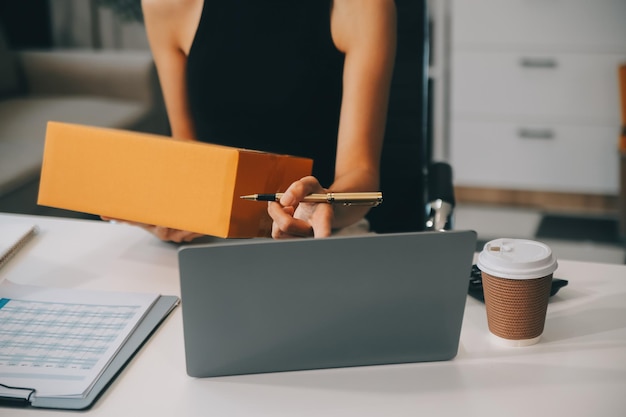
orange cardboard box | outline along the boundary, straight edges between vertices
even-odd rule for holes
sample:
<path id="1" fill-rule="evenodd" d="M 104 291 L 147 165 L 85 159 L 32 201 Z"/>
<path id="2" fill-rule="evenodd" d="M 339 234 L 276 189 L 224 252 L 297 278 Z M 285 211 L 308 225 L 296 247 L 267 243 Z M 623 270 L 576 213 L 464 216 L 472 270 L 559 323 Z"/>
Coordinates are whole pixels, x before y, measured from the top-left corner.
<path id="1" fill-rule="evenodd" d="M 241 195 L 284 191 L 291 182 L 310 174 L 314 162 L 310 159 L 195 142 L 175 140 L 164 136 L 49 121 L 47 128 L 38 204 L 127 220 L 191 231 L 221 237 L 243 238 L 269 235 L 271 224 L 266 204 L 239 199 Z"/>

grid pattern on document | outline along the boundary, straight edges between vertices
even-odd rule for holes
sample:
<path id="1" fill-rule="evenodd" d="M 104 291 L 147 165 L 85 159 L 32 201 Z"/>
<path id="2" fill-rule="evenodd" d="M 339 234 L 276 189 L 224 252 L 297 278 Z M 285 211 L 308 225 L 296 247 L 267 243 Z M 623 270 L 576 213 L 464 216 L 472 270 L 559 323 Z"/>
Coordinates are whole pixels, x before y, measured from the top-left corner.
<path id="1" fill-rule="evenodd" d="M 116 306 L 28 301 L 0 298 L 0 366 L 40 368 L 56 368 L 88 370 L 95 366 L 99 360 L 126 327 L 128 323 L 134 316 L 139 306 Z"/>

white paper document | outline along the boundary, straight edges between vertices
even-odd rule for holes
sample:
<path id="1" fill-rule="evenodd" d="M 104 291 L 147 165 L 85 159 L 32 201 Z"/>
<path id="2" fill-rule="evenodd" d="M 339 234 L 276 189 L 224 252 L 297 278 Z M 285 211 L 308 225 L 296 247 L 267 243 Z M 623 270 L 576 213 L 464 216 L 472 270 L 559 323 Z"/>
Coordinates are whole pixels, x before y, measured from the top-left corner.
<path id="1" fill-rule="evenodd" d="M 121 293 L 49 288 L 21 285 L 6 282 L 0 285 L 0 396 L 14 394 L 16 389 L 24 389 L 24 396 L 31 395 L 38 397 L 85 397 L 100 375 L 159 296 L 154 294 Z"/>

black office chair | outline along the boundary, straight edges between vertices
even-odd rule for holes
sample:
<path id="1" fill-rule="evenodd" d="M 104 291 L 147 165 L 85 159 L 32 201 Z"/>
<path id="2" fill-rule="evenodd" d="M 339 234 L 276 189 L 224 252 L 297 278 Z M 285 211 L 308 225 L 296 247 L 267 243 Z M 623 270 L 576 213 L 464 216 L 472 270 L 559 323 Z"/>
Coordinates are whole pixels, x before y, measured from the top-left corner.
<path id="1" fill-rule="evenodd" d="M 387 124 L 381 164 L 381 190 L 383 194 L 383 204 L 371 210 L 367 217 L 373 231 L 384 233 L 450 229 L 453 209 L 455 203 L 452 182 L 452 168 L 446 163 L 432 161 L 429 115 L 429 33 L 427 0 L 396 0 L 398 20 L 398 42 L 395 66 L 391 89 Z"/>

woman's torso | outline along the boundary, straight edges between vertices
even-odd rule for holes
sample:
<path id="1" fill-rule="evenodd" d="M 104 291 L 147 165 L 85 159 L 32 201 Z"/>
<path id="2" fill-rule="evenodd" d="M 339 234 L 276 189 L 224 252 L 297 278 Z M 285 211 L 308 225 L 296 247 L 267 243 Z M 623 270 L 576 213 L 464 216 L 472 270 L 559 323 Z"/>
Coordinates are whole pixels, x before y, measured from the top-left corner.
<path id="1" fill-rule="evenodd" d="M 187 84 L 190 109 L 198 140 L 226 145 L 314 158 L 314 173 L 325 187 L 332 184 L 341 98 L 341 81 L 343 69 L 343 55 L 334 47 L 330 29 L 330 1 L 314 0 L 233 0 L 223 1 L 206 0 L 196 34 L 187 61 Z"/>

